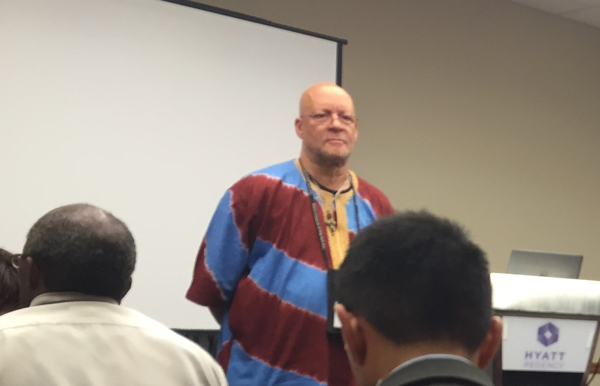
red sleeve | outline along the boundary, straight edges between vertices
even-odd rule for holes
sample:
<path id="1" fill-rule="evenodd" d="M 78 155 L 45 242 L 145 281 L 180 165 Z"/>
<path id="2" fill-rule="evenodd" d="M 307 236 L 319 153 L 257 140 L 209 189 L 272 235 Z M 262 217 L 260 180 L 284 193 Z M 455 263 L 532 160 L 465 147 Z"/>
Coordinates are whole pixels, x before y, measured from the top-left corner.
<path id="1" fill-rule="evenodd" d="M 374 210 L 377 217 L 392 214 L 394 213 L 394 209 L 388 199 L 383 192 L 363 179 L 358 178 L 359 183 L 358 186 L 358 192 L 361 197 L 369 202 Z"/>

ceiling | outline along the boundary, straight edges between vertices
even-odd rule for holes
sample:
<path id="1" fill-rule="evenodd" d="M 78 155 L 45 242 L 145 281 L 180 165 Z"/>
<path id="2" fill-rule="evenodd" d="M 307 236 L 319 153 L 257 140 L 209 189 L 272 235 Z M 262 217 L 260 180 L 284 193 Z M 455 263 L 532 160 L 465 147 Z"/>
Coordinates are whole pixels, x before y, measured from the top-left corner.
<path id="1" fill-rule="evenodd" d="M 537 9 L 576 21 L 600 28 L 600 0 L 511 0 L 511 1 L 533 8 Z"/>

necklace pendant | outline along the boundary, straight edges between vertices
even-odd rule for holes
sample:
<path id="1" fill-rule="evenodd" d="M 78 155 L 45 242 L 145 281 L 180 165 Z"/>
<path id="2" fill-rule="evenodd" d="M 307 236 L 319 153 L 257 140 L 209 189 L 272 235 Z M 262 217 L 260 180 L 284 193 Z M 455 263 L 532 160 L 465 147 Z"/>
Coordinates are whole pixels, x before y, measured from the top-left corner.
<path id="1" fill-rule="evenodd" d="M 337 227 L 337 223 L 329 211 L 328 211 L 326 215 L 326 220 L 325 224 L 329 227 L 331 233 L 334 234 L 335 230 Z"/>

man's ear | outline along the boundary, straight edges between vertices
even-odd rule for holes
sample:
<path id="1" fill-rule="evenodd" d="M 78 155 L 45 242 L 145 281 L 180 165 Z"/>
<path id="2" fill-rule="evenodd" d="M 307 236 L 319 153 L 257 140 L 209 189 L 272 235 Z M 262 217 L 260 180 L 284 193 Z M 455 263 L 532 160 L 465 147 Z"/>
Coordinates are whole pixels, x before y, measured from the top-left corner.
<path id="1" fill-rule="evenodd" d="M 26 277 L 24 278 L 27 282 L 28 286 L 35 292 L 36 290 L 40 289 L 43 284 L 43 279 L 41 273 L 33 260 L 30 256 L 26 256 L 20 263 L 21 265 L 25 264 L 27 268 L 20 268 L 26 273 Z"/>
<path id="2" fill-rule="evenodd" d="M 302 122 L 301 117 L 297 117 L 295 120 L 295 131 L 297 136 L 301 139 L 303 138 L 302 126 Z"/>
<path id="3" fill-rule="evenodd" d="M 364 330 L 360 324 L 356 316 L 346 310 L 345 306 L 336 303 L 335 307 L 335 311 L 340 319 L 342 326 L 341 330 L 344 341 L 344 347 L 351 362 L 358 366 L 363 366 L 366 360 L 367 348 Z"/>
<path id="4" fill-rule="evenodd" d="M 485 368 L 495 355 L 498 346 L 501 340 L 502 336 L 502 320 L 497 316 L 492 316 L 491 321 L 490 328 L 479 350 L 477 361 L 477 366 L 481 369 Z"/>
<path id="5" fill-rule="evenodd" d="M 38 267 L 30 256 L 22 256 L 19 262 L 19 291 L 20 303 L 22 307 L 28 307 L 33 299 L 38 295 L 47 292 L 44 281 L 43 276 Z"/>

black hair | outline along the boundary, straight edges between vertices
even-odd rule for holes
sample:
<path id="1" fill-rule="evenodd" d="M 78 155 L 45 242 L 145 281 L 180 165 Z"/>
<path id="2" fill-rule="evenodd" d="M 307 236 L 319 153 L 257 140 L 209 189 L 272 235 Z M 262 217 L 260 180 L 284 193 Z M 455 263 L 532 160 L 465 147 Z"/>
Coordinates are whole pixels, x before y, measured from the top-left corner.
<path id="1" fill-rule="evenodd" d="M 12 259 L 14 255 L 0 247 L 0 314 L 3 309 L 10 309 L 18 307 L 19 303 L 19 282 L 18 271 L 12 264 Z"/>
<path id="2" fill-rule="evenodd" d="M 29 231 L 23 252 L 23 256 L 30 256 L 43 276 L 45 287 L 52 292 L 78 292 L 90 295 L 110 297 L 118 301 L 125 295 L 127 283 L 135 267 L 136 257 L 135 243 L 132 235 L 125 224 L 110 213 L 88 204 L 75 204 L 57 208 L 49 212 L 38 220 Z"/>
<path id="3" fill-rule="evenodd" d="M 355 237 L 337 276 L 337 300 L 351 312 L 362 315 L 379 333 L 398 345 L 422 342 L 446 341 L 460 344 L 470 352 L 474 352 L 482 343 L 489 328 L 492 313 L 491 302 L 491 287 L 487 260 L 483 251 L 469 239 L 465 231 L 456 223 L 424 211 L 417 212 L 409 211 L 378 219 Z"/>

